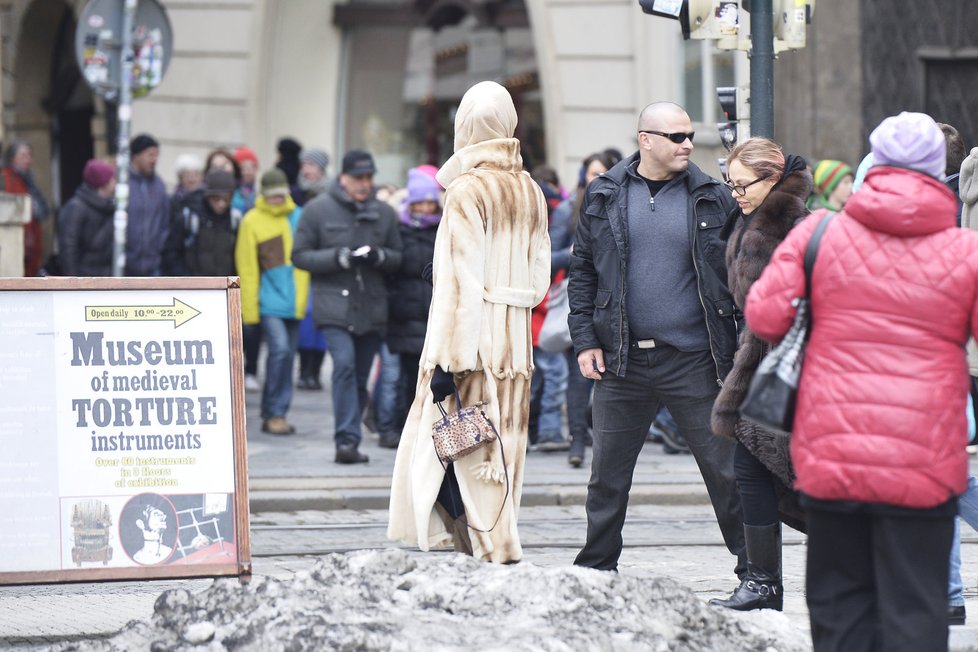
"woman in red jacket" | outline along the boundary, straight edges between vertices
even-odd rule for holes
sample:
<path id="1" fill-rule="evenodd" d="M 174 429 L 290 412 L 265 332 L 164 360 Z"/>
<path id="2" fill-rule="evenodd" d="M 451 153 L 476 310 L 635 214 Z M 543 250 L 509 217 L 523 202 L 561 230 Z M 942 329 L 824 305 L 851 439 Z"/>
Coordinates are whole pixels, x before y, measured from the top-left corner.
<path id="1" fill-rule="evenodd" d="M 965 410 L 968 378 L 963 346 L 978 324 L 978 234 L 955 229 L 956 199 L 942 183 L 946 150 L 942 133 L 930 116 L 905 112 L 883 121 L 870 136 L 875 163 L 861 188 L 830 223 L 821 242 L 812 277 L 812 330 L 798 395 L 791 455 L 808 517 L 807 598 L 815 650 L 941 650 L 947 647 L 947 564 L 958 497 L 966 485 L 968 471 Z M 804 293 L 803 255 L 810 236 L 825 212 L 817 212 L 791 231 L 749 293 L 745 313 L 750 329 L 772 343 L 786 334 L 794 315 L 793 299 Z"/>

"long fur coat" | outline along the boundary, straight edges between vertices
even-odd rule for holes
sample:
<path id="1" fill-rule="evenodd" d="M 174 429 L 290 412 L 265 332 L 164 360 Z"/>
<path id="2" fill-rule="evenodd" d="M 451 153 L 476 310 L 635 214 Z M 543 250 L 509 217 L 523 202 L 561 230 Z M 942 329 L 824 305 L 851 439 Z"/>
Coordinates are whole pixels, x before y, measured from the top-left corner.
<path id="1" fill-rule="evenodd" d="M 442 416 L 432 401 L 430 382 L 435 366 L 453 372 L 463 405 L 486 401 L 485 412 L 496 426 L 505 454 L 505 464 L 497 442 L 458 460 L 454 466 L 469 527 L 462 529 L 476 558 L 501 563 L 518 561 L 523 557 L 517 527 L 527 440 L 530 380 L 532 372 L 531 309 L 543 299 L 550 282 L 550 245 L 547 229 L 547 207 L 540 188 L 522 168 L 519 140 L 511 137 L 516 114 L 473 118 L 477 123 L 466 122 L 468 115 L 486 109 L 486 102 L 467 102 L 464 97 L 456 121 L 456 152 L 437 175 L 446 188 L 444 212 L 436 237 L 433 267 L 433 294 L 416 392 L 398 448 L 392 483 L 388 537 L 427 549 L 453 544 L 453 525 L 434 504 L 445 473 L 432 443 L 432 425 Z M 473 88 L 488 91 L 488 102 L 508 100 L 505 90 L 485 81 Z M 444 403 L 445 410 L 455 410 L 454 396 Z"/>
<path id="2" fill-rule="evenodd" d="M 738 214 L 727 243 L 726 256 L 729 288 L 738 307 L 742 309 L 751 286 L 760 276 L 776 249 L 796 223 L 808 214 L 805 202 L 813 187 L 811 174 L 805 168 L 790 172 L 775 186 L 761 205 L 750 215 Z M 740 421 L 738 409 L 745 396 L 755 370 L 769 347 L 744 325 L 740 333 L 739 343 L 733 365 L 714 404 L 711 425 L 716 434 L 737 439 L 789 488 L 794 479 L 787 442 L 782 438 L 772 438 L 762 430 Z"/>

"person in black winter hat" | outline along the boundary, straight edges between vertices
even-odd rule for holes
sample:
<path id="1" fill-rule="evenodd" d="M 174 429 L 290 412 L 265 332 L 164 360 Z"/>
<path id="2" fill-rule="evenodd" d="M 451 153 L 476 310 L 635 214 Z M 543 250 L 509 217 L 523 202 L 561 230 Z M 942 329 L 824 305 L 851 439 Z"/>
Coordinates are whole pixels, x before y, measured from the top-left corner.
<path id="1" fill-rule="evenodd" d="M 162 273 L 163 261 L 163 247 L 167 239 L 171 220 L 171 203 L 164 184 L 156 171 L 159 154 L 159 143 L 153 136 L 143 133 L 134 137 L 129 143 L 130 155 L 128 217 L 125 253 L 126 257 L 125 276 L 158 276 Z"/>
<path id="2" fill-rule="evenodd" d="M 243 216 L 239 210 L 231 207 L 231 200 L 236 184 L 233 175 L 225 170 L 212 170 L 205 178 L 204 198 L 202 202 L 187 204 L 173 216 L 164 256 L 164 274 L 171 275 L 204 276 L 228 276 L 235 275 L 234 253 L 238 226 Z"/>

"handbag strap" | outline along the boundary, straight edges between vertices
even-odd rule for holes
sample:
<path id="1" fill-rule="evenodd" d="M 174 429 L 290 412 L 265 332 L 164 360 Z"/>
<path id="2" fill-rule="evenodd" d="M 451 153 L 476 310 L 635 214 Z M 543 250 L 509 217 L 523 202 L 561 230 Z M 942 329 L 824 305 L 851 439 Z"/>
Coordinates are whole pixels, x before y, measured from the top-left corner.
<path id="1" fill-rule="evenodd" d="M 486 530 L 479 529 L 472 526 L 468 523 L 468 519 L 466 519 L 466 525 L 472 530 L 483 533 L 489 533 L 496 527 L 504 509 L 510 493 L 509 475 L 507 470 L 504 449 L 502 441 L 491 420 L 487 416 L 487 420 L 496 436 L 496 440 L 499 445 L 503 468 L 506 489 L 504 495 L 499 511 L 491 527 Z"/>
<path id="2" fill-rule="evenodd" d="M 459 392 L 456 386 L 454 394 L 456 401 L 456 409 L 461 411 L 462 404 Z M 435 402 L 444 420 L 448 416 L 441 402 Z"/>
<path id="3" fill-rule="evenodd" d="M 811 280 L 813 269 L 821 239 L 829 223 L 836 214 L 835 212 L 829 212 L 822 218 L 811 236 L 806 248 L 804 259 L 804 268 L 806 283 L 805 298 L 810 300 L 811 292 Z"/>

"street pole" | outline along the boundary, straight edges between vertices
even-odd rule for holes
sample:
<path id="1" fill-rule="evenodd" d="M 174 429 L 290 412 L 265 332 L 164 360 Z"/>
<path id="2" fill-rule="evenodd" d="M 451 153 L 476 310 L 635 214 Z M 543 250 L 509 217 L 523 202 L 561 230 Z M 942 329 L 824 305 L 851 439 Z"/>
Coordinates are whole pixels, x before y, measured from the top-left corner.
<path id="1" fill-rule="evenodd" d="M 118 100 L 118 122 L 117 181 L 115 196 L 116 206 L 113 222 L 114 230 L 113 262 L 112 269 L 114 277 L 125 276 L 126 258 L 126 232 L 128 220 L 129 180 L 129 166 L 130 162 L 129 147 L 132 106 L 132 75 L 134 55 L 132 37 L 138 0 L 123 0 L 123 13 L 120 56 L 121 64 L 120 90 Z"/>
<path id="2" fill-rule="evenodd" d="M 774 134 L 773 108 L 774 104 L 773 85 L 774 42 L 773 23 L 773 0 L 753 0 L 751 7 L 750 100 L 751 135 L 773 138 Z"/>

